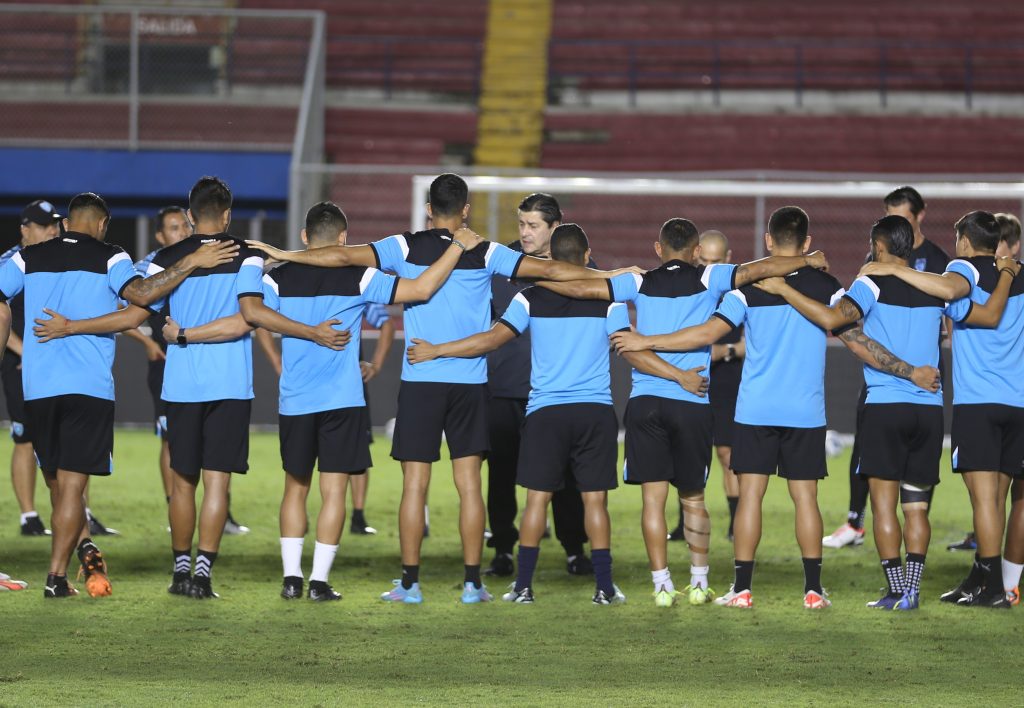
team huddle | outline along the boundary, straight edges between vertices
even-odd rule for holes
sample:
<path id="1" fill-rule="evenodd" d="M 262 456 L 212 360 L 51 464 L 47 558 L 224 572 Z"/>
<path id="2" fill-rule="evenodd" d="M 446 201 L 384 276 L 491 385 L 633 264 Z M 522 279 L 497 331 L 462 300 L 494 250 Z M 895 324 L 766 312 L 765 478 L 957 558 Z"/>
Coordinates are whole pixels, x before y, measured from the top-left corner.
<path id="1" fill-rule="evenodd" d="M 346 246 L 348 222 L 338 205 L 322 201 L 307 212 L 301 252 L 230 237 L 232 193 L 218 177 L 204 177 L 191 189 L 187 215 L 195 233 L 159 250 L 139 270 L 121 248 L 103 242 L 111 213 L 97 194 L 80 194 L 70 202 L 63 235 L 25 246 L 0 267 L 0 301 L 24 298 L 23 378 L 26 424 L 53 501 L 52 551 L 44 598 L 75 595 L 66 573 L 75 552 L 90 596 L 112 593 L 103 554 L 90 536 L 83 496 L 89 476 L 110 475 L 114 432 L 113 336 L 158 316 L 168 346 L 160 393 L 173 564 L 169 593 L 200 599 L 216 597 L 211 578 L 227 519 L 231 477 L 247 471 L 253 378 L 252 331 L 280 333 L 280 452 L 286 483 L 281 509 L 282 597 L 340 600 L 328 580 L 344 525 L 346 489 L 371 466 L 369 424 L 359 357 L 361 328 L 368 306 L 403 303 L 406 346 L 391 453 L 404 471 L 399 520 L 401 575 L 380 597 L 384 602 L 422 603 L 419 573 L 430 474 L 446 438 L 459 497 L 459 523 L 465 570 L 460 601 L 469 604 L 492 601 L 482 576 L 516 576 L 503 601 L 534 603 L 534 574 L 551 504 L 570 573 L 595 575 L 594 605 L 626 601 L 614 580 L 607 494 L 618 486 L 618 421 L 612 406 L 610 356 L 613 349 L 634 369 L 625 419 L 624 483 L 641 486 L 643 539 L 649 557 L 654 603 L 753 607 L 752 579 L 761 530 L 761 505 L 772 474 L 785 479 L 795 508 L 796 534 L 804 569 L 803 607 L 818 610 L 832 605 L 822 585 L 823 533 L 817 483 L 826 476 L 825 357 L 830 332 L 864 363 L 865 385 L 851 475 L 870 495 L 876 544 L 888 589 L 868 605 L 887 610 L 916 610 L 931 532 L 928 514 L 944 442 L 939 345 L 951 321 L 953 382 L 952 463 L 970 492 L 978 554 L 967 578 L 941 598 L 962 605 L 1008 608 L 1017 603 L 1024 555 L 1024 284 L 1016 258 L 1021 226 L 1012 216 L 972 211 L 954 225 L 956 257 L 938 274 L 923 268 L 923 199 L 907 186 L 885 197 L 886 214 L 869 228 L 869 261 L 847 291 L 829 272 L 825 254 L 810 250 L 809 216 L 795 205 L 773 212 L 764 238 L 769 257 L 737 265 L 728 263 L 726 238 L 678 217 L 664 222 L 653 247 L 662 264 L 654 270 L 597 270 L 582 227 L 564 222 L 556 199 L 543 193 L 526 196 L 518 210 L 521 240 L 510 247 L 488 241 L 466 227 L 470 209 L 468 187 L 458 175 L 443 174 L 429 186 L 429 230 L 392 236 L 365 246 Z M 719 597 L 708 583 L 711 524 L 704 498 L 714 446 L 724 470 L 735 559 L 733 586 Z M 314 466 L 323 498 L 307 590 L 301 564 Z M 691 562 L 689 584 L 677 590 L 668 567 L 668 539 L 683 537 Z M 665 506 L 672 495 L 680 501 L 680 528 L 669 534 Z M 863 538 L 862 510 L 833 536 Z M 12 331 L 11 309 L 0 306 L 0 349 Z M 495 559 L 482 571 L 485 529 L 488 525 Z M 527 490 L 518 528 L 515 484 Z M 484 458 L 489 468 L 486 505 L 480 480 Z M 1004 508 L 1012 487 L 1010 522 Z"/>

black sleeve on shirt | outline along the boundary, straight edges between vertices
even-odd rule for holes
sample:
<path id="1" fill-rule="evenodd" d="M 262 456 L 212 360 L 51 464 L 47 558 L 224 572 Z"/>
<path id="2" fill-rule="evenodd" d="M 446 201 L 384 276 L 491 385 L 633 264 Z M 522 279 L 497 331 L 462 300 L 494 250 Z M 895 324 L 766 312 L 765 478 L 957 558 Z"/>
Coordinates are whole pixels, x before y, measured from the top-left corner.
<path id="1" fill-rule="evenodd" d="M 506 320 L 502 318 L 502 319 L 497 320 L 497 323 L 503 324 L 511 330 L 517 337 L 523 333 L 518 330 L 510 323 Z"/>
<path id="2" fill-rule="evenodd" d="M 123 294 L 124 290 L 128 287 L 128 285 L 135 281 L 143 278 L 143 275 L 137 274 L 125 282 L 117 293 L 117 298 L 124 300 Z"/>
<path id="3" fill-rule="evenodd" d="M 716 312 L 711 316 L 719 319 L 729 325 L 732 329 L 736 329 L 739 325 L 735 324 L 724 315 L 720 312 Z"/>

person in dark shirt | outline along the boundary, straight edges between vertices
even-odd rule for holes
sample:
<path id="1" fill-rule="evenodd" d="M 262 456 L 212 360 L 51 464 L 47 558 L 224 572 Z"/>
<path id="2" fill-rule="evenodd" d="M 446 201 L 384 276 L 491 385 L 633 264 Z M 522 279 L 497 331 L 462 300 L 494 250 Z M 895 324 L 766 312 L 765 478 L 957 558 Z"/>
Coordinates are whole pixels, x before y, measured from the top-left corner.
<path id="1" fill-rule="evenodd" d="M 519 535 L 515 523 L 518 510 L 515 489 L 522 427 L 530 388 L 530 334 L 528 330 L 487 355 L 491 451 L 487 459 L 488 469 L 487 507 L 491 537 L 487 544 L 495 549 L 495 556 L 484 575 L 509 576 L 514 572 L 513 549 Z M 568 573 L 576 575 L 587 575 L 593 573 L 591 561 L 583 551 L 587 538 L 583 518 L 583 502 L 578 487 L 571 480 L 554 494 L 552 500 L 555 534 L 566 552 Z M 551 235 L 562 222 L 562 211 L 554 196 L 536 192 L 524 198 L 517 209 L 520 240 L 509 245 L 512 249 L 536 257 L 551 258 Z M 492 319 L 496 321 L 518 293 L 528 286 L 530 282 L 494 275 L 491 282 Z M 592 260 L 587 267 L 597 268 Z"/>

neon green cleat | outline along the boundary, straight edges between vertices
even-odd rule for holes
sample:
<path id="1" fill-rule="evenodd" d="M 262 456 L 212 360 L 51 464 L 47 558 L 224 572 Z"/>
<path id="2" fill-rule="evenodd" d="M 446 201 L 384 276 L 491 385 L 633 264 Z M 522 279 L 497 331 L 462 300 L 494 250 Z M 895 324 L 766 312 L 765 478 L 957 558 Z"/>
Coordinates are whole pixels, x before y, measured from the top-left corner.
<path id="1" fill-rule="evenodd" d="M 715 599 L 716 595 L 714 591 L 709 587 L 702 588 L 688 585 L 685 590 L 688 596 L 688 602 L 692 605 L 699 605 L 711 603 Z"/>
<path id="2" fill-rule="evenodd" d="M 670 591 L 666 590 L 663 585 L 661 589 L 654 593 L 654 597 L 655 605 L 659 607 L 670 607 L 676 604 L 677 598 L 680 593 L 674 589 Z"/>

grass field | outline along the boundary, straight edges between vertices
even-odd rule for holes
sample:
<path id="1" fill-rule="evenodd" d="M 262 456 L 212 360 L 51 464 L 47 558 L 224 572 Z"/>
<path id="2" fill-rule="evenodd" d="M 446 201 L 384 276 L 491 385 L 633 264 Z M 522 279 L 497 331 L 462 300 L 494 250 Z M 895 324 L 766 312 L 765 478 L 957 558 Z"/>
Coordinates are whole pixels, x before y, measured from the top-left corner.
<path id="1" fill-rule="evenodd" d="M 143 432 L 119 431 L 114 476 L 94 484 L 91 506 L 124 536 L 103 542 L 114 586 L 113 597 L 46 602 L 41 598 L 49 551 L 49 541 L 17 535 L 17 508 L 7 484 L 0 498 L 0 569 L 33 584 L 27 592 L 0 594 L 0 621 L 6 646 L 0 661 L 0 705 L 225 703 L 356 704 L 687 704 L 1019 704 L 1020 614 L 948 607 L 936 596 L 959 580 L 970 558 L 943 548 L 969 527 L 969 510 L 963 485 L 944 469 L 933 516 L 933 544 L 924 581 L 922 610 L 908 614 L 883 613 L 865 608 L 883 583 L 872 541 L 860 548 L 826 552 L 823 579 L 835 603 L 829 611 L 811 613 L 802 609 L 802 570 L 793 535 L 791 506 L 783 485 L 773 482 L 766 500 L 765 529 L 754 580 L 757 608 L 748 612 L 684 605 L 669 609 L 654 608 L 639 524 L 639 492 L 624 487 L 611 494 L 615 574 L 629 602 L 616 608 L 591 606 L 592 580 L 567 576 L 561 549 L 554 540 L 544 543 L 535 584 L 537 604 L 462 606 L 458 603 L 461 570 L 454 488 L 447 467 L 437 466 L 431 494 L 431 537 L 425 541 L 421 580 L 427 602 L 421 606 L 386 606 L 376 598 L 399 572 L 396 515 L 401 475 L 382 442 L 375 447 L 368 520 L 381 531 L 377 537 L 344 537 L 331 579 L 345 599 L 338 603 L 285 602 L 278 597 L 281 573 L 276 516 L 282 482 L 275 435 L 253 435 L 250 474 L 235 481 L 233 506 L 237 517 L 254 529 L 248 536 L 225 538 L 213 577 L 222 599 L 203 603 L 166 594 L 171 558 L 164 503 L 155 466 L 156 440 Z M 723 540 L 727 515 L 717 470 L 710 483 L 709 503 L 713 521 L 711 586 L 724 593 L 731 579 L 731 546 Z M 833 459 L 821 493 L 828 531 L 843 518 L 847 498 L 846 457 Z M 689 577 L 684 544 L 672 543 L 671 564 L 680 585 Z M 46 495 L 41 486 L 36 499 L 48 517 Z M 304 570 L 308 574 L 313 541 L 308 539 Z M 0 444 L 0 459 L 9 459 L 9 444 Z"/>

